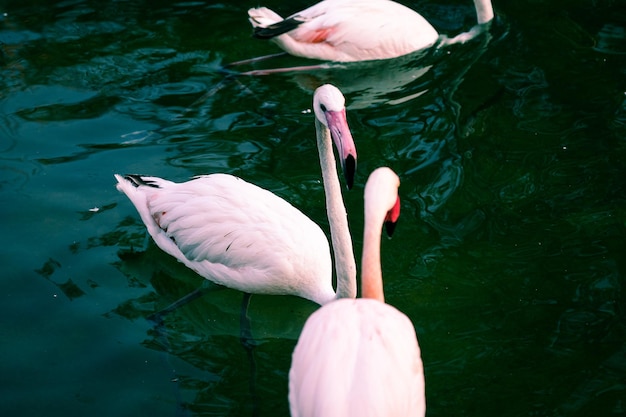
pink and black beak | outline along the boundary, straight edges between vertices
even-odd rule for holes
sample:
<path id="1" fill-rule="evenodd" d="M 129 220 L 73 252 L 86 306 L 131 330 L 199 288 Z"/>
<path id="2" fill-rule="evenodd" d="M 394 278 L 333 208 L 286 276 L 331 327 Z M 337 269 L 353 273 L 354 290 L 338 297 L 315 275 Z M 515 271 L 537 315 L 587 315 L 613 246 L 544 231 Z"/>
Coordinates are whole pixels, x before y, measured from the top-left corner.
<path id="1" fill-rule="evenodd" d="M 356 149 L 352 135 L 347 122 L 346 112 L 345 108 L 339 111 L 324 110 L 325 117 L 333 140 L 338 151 L 341 167 L 343 171 L 348 189 L 351 189 L 354 183 L 354 179 L 356 170 L 356 162 L 357 156 Z"/>
<path id="2" fill-rule="evenodd" d="M 384 221 L 385 228 L 388 236 L 390 237 L 392 236 L 400 214 L 400 198 L 398 197 L 393 207 L 388 211 Z"/>

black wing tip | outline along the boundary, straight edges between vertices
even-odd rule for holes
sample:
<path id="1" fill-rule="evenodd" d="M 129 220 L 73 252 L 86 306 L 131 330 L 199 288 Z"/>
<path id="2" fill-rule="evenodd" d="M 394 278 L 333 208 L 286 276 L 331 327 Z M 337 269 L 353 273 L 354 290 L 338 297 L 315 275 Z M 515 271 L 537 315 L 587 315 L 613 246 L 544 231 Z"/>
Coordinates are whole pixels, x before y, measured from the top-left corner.
<path id="1" fill-rule="evenodd" d="M 159 188 L 159 186 L 153 181 L 146 179 L 141 175 L 137 174 L 126 174 L 125 176 L 124 174 L 124 179 L 128 180 L 134 186 L 138 188 L 138 187 L 143 186 L 147 186 L 155 188 Z"/>
<path id="2" fill-rule="evenodd" d="M 294 17 L 272 24 L 265 27 L 255 27 L 253 31 L 253 37 L 259 39 L 270 39 L 288 32 L 298 27 L 303 22 L 299 20 Z"/>
<path id="3" fill-rule="evenodd" d="M 252 34 L 253 38 L 260 39 L 270 39 L 277 35 L 274 35 L 270 33 L 272 32 L 268 30 L 268 28 L 259 27 L 255 27 Z"/>

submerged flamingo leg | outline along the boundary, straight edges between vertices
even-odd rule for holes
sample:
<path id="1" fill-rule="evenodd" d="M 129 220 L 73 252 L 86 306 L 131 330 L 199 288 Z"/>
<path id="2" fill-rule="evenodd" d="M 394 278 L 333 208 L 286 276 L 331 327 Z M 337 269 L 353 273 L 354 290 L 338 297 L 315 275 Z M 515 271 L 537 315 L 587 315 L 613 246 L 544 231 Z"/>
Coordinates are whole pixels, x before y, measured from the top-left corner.
<path id="1" fill-rule="evenodd" d="M 241 306 L 240 317 L 240 340 L 243 347 L 247 350 L 254 347 L 255 345 L 254 339 L 251 332 L 251 328 L 250 319 L 248 315 L 248 308 L 250 303 L 251 295 L 250 293 L 244 293 Z"/>
<path id="2" fill-rule="evenodd" d="M 332 68 L 330 64 L 325 63 L 316 65 L 302 66 L 279 68 L 263 69 L 247 71 L 238 73 L 237 75 L 252 76 L 260 76 L 281 73 L 304 71 L 326 69 Z"/>
<path id="3" fill-rule="evenodd" d="M 271 54 L 242 60 L 229 63 L 223 65 L 224 68 L 236 66 L 241 65 L 245 65 L 254 63 L 274 58 L 282 56 L 289 55 L 285 52 L 278 52 L 280 53 Z"/>
<path id="4" fill-rule="evenodd" d="M 253 416 L 258 416 L 260 407 L 256 390 L 256 363 L 254 355 L 254 351 L 256 344 L 252 335 L 250 319 L 248 315 L 248 309 L 250 301 L 252 295 L 249 293 L 244 293 L 240 314 L 240 340 L 242 345 L 248 356 L 250 367 L 249 389 L 252 400 Z"/>
<path id="5" fill-rule="evenodd" d="M 161 324 L 163 321 L 163 317 L 180 307 L 187 304 L 192 301 L 208 292 L 208 288 L 200 287 L 179 299 L 174 302 L 165 308 L 161 310 L 151 314 L 146 319 L 153 322 L 156 324 Z"/>
<path id="6" fill-rule="evenodd" d="M 169 359 L 171 346 L 168 336 L 164 321 L 164 316 L 168 314 L 177 308 L 188 303 L 201 296 L 209 290 L 201 287 L 195 290 L 171 304 L 166 308 L 154 313 L 147 317 L 148 320 L 154 323 L 155 339 L 162 348 L 163 360 L 166 367 L 170 370 L 171 374 L 170 380 L 175 383 L 174 394 L 176 401 L 176 415 L 186 415 L 187 407 L 182 395 L 180 380 L 175 368 L 171 363 Z"/>

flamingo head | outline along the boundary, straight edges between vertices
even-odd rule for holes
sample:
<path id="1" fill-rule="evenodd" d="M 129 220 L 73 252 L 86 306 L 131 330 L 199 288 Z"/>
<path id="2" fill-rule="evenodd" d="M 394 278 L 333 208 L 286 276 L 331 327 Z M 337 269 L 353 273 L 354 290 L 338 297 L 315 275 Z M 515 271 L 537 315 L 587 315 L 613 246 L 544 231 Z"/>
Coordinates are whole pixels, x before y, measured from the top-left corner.
<path id="1" fill-rule="evenodd" d="M 355 144 L 349 127 L 347 121 L 345 105 L 345 98 L 338 88 L 330 84 L 326 84 L 319 87 L 315 92 L 313 105 L 316 118 L 329 130 L 332 139 L 338 151 L 340 162 L 346 181 L 348 189 L 352 189 L 356 168 L 356 161 L 357 157 Z"/>
<path id="2" fill-rule="evenodd" d="M 377 223 L 384 224 L 387 234 L 390 238 L 393 233 L 400 214 L 400 198 L 398 194 L 398 190 L 400 183 L 399 177 L 388 167 L 381 167 L 373 171 L 366 184 L 364 193 L 366 217 L 371 217 L 378 218 Z"/>

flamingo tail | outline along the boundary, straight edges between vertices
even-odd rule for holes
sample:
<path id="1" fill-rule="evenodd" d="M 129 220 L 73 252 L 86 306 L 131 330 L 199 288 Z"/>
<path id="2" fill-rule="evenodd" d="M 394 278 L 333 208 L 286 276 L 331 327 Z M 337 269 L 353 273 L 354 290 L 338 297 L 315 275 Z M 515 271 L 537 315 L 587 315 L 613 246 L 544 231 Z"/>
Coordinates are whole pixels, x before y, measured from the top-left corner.
<path id="1" fill-rule="evenodd" d="M 273 11 L 265 7 L 253 8 L 248 11 L 249 19 L 254 29 L 253 36 L 260 39 L 270 39 L 288 32 L 299 26 L 303 21 L 296 16 L 291 17 L 284 19 L 279 15 Z"/>

